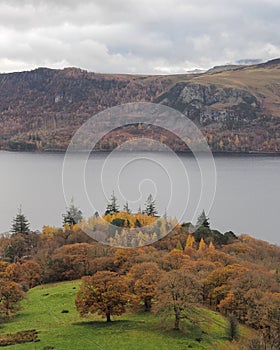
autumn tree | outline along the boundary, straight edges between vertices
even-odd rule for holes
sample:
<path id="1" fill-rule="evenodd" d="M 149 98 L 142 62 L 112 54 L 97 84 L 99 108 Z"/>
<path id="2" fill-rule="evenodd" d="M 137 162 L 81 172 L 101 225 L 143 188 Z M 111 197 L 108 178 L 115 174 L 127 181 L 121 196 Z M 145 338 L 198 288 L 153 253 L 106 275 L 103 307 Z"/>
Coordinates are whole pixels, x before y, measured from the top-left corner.
<path id="1" fill-rule="evenodd" d="M 189 252 L 194 248 L 195 238 L 192 234 L 188 234 L 185 246 L 185 252 Z"/>
<path id="2" fill-rule="evenodd" d="M 130 270 L 128 276 L 129 283 L 131 290 L 137 297 L 137 301 L 143 302 L 146 311 L 150 311 L 152 305 L 152 301 L 155 297 L 158 283 L 162 272 L 158 266 L 155 262 L 142 262 L 144 263 L 135 264 Z"/>
<path id="3" fill-rule="evenodd" d="M 5 259 L 10 260 L 10 258 L 7 254 L 9 250 L 10 244 L 10 238 L 4 235 L 3 234 L 0 238 L 0 255 L 5 261 Z"/>
<path id="4" fill-rule="evenodd" d="M 0 282 L 0 319 L 2 318 L 3 319 L 7 318 L 11 316 L 17 311 L 18 307 L 18 302 L 23 298 L 24 294 L 21 287 L 18 283 L 5 279 L 1 279 Z"/>
<path id="5" fill-rule="evenodd" d="M 40 235 L 34 232 L 30 232 L 26 233 L 15 233 L 11 235 L 8 246 L 5 253 L 5 257 L 11 262 L 17 261 L 19 259 L 26 256 L 30 257 L 32 254 L 36 254 L 39 248 L 41 237 L 40 239 Z"/>
<path id="6" fill-rule="evenodd" d="M 9 258 L 11 262 L 12 262 L 28 254 L 29 247 L 28 246 L 27 234 L 19 233 L 14 233 L 10 239 L 10 243 L 8 249 L 6 253 L 7 258 Z"/>
<path id="7" fill-rule="evenodd" d="M 202 237 L 199 243 L 199 246 L 198 251 L 201 252 L 205 251 L 206 247 L 206 246 L 205 242 L 203 238 Z"/>
<path id="8" fill-rule="evenodd" d="M 129 300 L 128 287 L 124 277 L 119 275 L 116 273 L 108 271 L 101 271 L 91 276 L 82 278 L 82 284 L 80 289 L 76 296 L 75 305 L 81 316 L 85 316 L 91 313 L 97 313 L 102 316 L 106 317 L 107 322 L 111 322 L 111 315 L 120 315 L 125 312 L 125 308 Z"/>
<path id="9" fill-rule="evenodd" d="M 195 260 L 189 260 L 184 266 L 184 268 L 189 270 L 199 279 L 201 287 L 202 303 L 206 303 L 208 295 L 208 289 L 209 287 L 207 283 L 207 278 L 211 272 L 215 270 L 217 267 L 215 263 L 204 260 L 202 258 Z"/>
<path id="10" fill-rule="evenodd" d="M 223 305 L 224 310 L 228 307 L 225 305 L 232 305 L 233 297 L 232 293 L 228 294 L 231 289 L 232 280 L 245 273 L 246 269 L 238 264 L 233 264 L 231 265 L 223 266 L 216 269 L 209 274 L 205 280 L 205 286 L 208 291 L 208 296 L 209 304 L 212 305 L 218 306 L 222 300 L 228 298 Z"/>
<path id="11" fill-rule="evenodd" d="M 47 275 L 49 279 L 53 281 L 66 280 L 70 280 L 80 278 L 83 276 L 91 274 L 94 272 L 93 261 L 96 256 L 93 245 L 86 243 L 77 243 L 65 245 L 55 250 L 49 259 L 48 266 Z"/>
<path id="12" fill-rule="evenodd" d="M 189 256 L 185 254 L 184 253 L 182 250 L 174 249 L 172 251 L 164 255 L 162 259 L 161 260 L 161 266 L 163 269 L 167 271 L 180 269 L 185 263 L 189 258 Z"/>
<path id="13" fill-rule="evenodd" d="M 42 282 L 42 270 L 39 264 L 32 260 L 24 260 L 19 262 L 13 263 L 8 266 L 5 272 L 5 277 L 10 281 L 16 282 L 21 285 L 22 289 L 26 291 L 29 289 L 34 287 Z"/>
<path id="14" fill-rule="evenodd" d="M 178 240 L 178 241 L 175 248 L 177 250 L 183 251 L 184 250 L 182 244 L 180 240 Z"/>
<path id="15" fill-rule="evenodd" d="M 197 303 L 199 303 L 201 299 L 201 287 L 199 281 L 193 272 L 183 268 L 178 270 L 165 273 L 158 286 L 157 301 L 158 299 L 157 307 L 157 311 L 163 310 L 164 312 L 168 311 L 173 313 L 174 317 L 174 329 L 179 330 L 180 324 L 180 319 L 186 319 L 190 318 L 190 312 Z"/>
<path id="16" fill-rule="evenodd" d="M 219 304 L 219 310 L 226 315 L 228 315 L 233 316 L 239 308 L 238 301 L 232 290 L 230 290 L 226 296 Z"/>

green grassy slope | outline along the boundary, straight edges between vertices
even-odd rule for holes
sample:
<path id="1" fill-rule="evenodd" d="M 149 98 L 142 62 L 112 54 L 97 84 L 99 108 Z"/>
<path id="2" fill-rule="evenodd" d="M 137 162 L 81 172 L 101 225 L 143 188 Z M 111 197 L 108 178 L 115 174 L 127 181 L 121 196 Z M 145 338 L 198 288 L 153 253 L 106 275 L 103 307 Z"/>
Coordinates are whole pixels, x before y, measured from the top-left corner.
<path id="1" fill-rule="evenodd" d="M 154 315 L 145 313 L 136 314 L 128 313 L 117 318 L 109 325 L 97 315 L 89 319 L 81 319 L 75 310 L 74 301 L 80 282 L 74 281 L 40 286 L 28 291 L 28 298 L 22 302 L 23 308 L 15 318 L 7 323 L 0 325 L 0 333 L 4 334 L 31 329 L 36 329 L 39 333 L 40 342 L 9 346 L 4 349 L 23 350 L 45 350 L 49 349 L 62 350 L 139 350 L 154 350 L 158 349 L 162 350 L 202 349 L 237 349 L 226 340 L 225 332 L 226 320 L 218 314 L 204 309 L 197 310 L 197 315 L 200 327 L 186 322 L 182 324 L 182 331 L 173 331 L 171 320 L 162 320 Z M 241 333 L 245 339 L 248 330 L 242 327 Z M 199 343 L 195 338 L 203 338 Z M 62 313 L 62 310 L 68 310 L 68 313 Z"/>

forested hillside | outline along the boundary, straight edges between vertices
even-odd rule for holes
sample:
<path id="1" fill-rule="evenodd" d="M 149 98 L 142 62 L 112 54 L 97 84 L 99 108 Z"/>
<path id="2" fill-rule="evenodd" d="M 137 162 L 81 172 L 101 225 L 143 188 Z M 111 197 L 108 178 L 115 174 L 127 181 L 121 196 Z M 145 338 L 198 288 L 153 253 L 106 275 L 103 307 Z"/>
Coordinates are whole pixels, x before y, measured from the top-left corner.
<path id="1" fill-rule="evenodd" d="M 232 232 L 221 233 L 210 228 L 208 220 L 205 221 L 193 232 L 191 223 L 178 225 L 165 237 L 151 245 L 138 248 L 120 248 L 104 245 L 90 238 L 75 224 L 65 223 L 63 229 L 45 226 L 41 233 L 30 232 L 27 226 L 24 232 L 15 232 L 9 237 L 0 237 L 0 317 L 5 323 L 17 313 L 18 303 L 29 289 L 41 284 L 82 278 L 82 283 L 79 290 L 75 291 L 75 306 L 81 317 L 99 314 L 110 322 L 112 316 L 122 316 L 126 311 L 153 313 L 163 323 L 157 326 L 158 332 L 163 328 L 164 320 L 168 319 L 168 329 L 176 328 L 188 334 L 193 326 L 200 335 L 201 348 L 207 348 L 205 341 L 209 340 L 204 323 L 204 316 L 197 311 L 202 307 L 220 313 L 229 319 L 232 329 L 228 339 L 238 343 L 238 324 L 252 328 L 252 336 L 248 336 L 246 349 L 279 349 L 280 319 L 280 247 L 243 235 L 238 237 Z M 121 212 L 104 215 L 106 221 L 120 224 L 121 216 L 126 220 L 127 213 Z M 120 231 L 114 231 L 112 244 L 122 245 L 125 238 L 125 230 L 120 227 Z M 146 214 L 137 214 L 138 226 L 146 220 Z M 87 225 L 98 225 L 98 218 L 89 218 Z M 162 223 L 158 228 L 160 233 L 164 230 L 164 217 Z M 222 337 L 220 332 L 217 337 Z"/>
<path id="2" fill-rule="evenodd" d="M 40 68 L 33 71 L 0 75 L 0 149 L 39 151 L 65 151 L 71 137 L 81 124 L 93 115 L 103 110 L 123 103 L 145 101 L 165 104 L 179 110 L 192 120 L 202 129 L 213 151 L 220 152 L 280 152 L 280 64 L 279 59 L 262 64 L 250 66 L 238 66 L 229 70 L 225 68 L 211 70 L 207 73 L 165 76 L 120 75 L 96 74 L 74 68 L 59 70 Z M 178 151 L 186 150 L 185 146 L 171 134 L 143 126 L 141 129 L 134 126 L 129 126 L 120 131 L 116 132 L 99 143 L 99 150 L 110 150 L 120 143 L 136 134 L 159 139 Z"/>

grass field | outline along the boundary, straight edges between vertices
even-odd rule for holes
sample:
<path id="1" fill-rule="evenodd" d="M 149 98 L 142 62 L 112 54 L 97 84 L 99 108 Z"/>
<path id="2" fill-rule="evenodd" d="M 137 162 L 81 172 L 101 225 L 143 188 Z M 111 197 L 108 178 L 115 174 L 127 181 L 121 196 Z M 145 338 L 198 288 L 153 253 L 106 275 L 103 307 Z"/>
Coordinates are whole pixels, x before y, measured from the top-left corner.
<path id="1" fill-rule="evenodd" d="M 74 281 L 40 286 L 28 291 L 28 298 L 22 302 L 22 309 L 15 318 L 7 323 L 0 325 L 1 334 L 13 333 L 19 331 L 35 329 L 39 332 L 40 342 L 9 346 L 4 349 L 23 350 L 112 350 L 163 350 L 206 349 L 239 349 L 226 340 L 225 330 L 226 326 L 226 320 L 218 314 L 201 308 L 197 312 L 200 320 L 199 327 L 189 323 L 182 323 L 182 331 L 172 331 L 172 320 L 162 320 L 152 314 L 144 313 L 134 314 L 130 313 L 114 318 L 112 323 L 108 324 L 97 315 L 89 319 L 80 318 L 75 309 L 74 302 L 75 297 L 80 281 Z M 242 327 L 241 332 L 244 336 L 248 331 Z M 203 338 L 200 342 L 195 338 Z M 68 313 L 61 312 L 68 309 Z"/>

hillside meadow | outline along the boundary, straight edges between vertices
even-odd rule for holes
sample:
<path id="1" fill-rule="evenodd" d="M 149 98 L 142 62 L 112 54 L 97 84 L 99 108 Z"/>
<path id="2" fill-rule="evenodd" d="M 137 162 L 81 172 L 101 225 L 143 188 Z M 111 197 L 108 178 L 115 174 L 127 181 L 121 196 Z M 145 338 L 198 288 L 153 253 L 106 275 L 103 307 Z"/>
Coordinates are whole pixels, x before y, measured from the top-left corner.
<path id="1" fill-rule="evenodd" d="M 188 322 L 182 323 L 182 331 L 173 331 L 171 321 L 146 312 L 133 313 L 129 311 L 120 317 L 113 317 L 113 321 L 109 325 L 99 316 L 94 315 L 89 318 L 80 318 L 75 308 L 74 300 L 80 285 L 80 280 L 37 286 L 29 291 L 25 300 L 21 302 L 22 309 L 15 318 L 0 326 L 1 335 L 25 330 L 34 329 L 38 331 L 39 342 L 22 344 L 4 347 L 8 350 L 48 350 L 52 349 L 59 350 L 87 350 L 96 349 L 105 350 L 109 349 L 136 350 L 141 349 L 154 350 L 158 349 L 167 350 L 172 349 L 176 350 L 191 349 L 239 349 L 252 332 L 244 327 L 240 327 L 242 337 L 237 346 L 229 342 L 226 335 L 227 320 L 219 314 L 205 309 L 197 309 L 195 316 L 199 318 L 199 324 L 195 325 Z"/>

